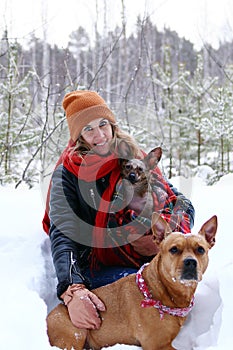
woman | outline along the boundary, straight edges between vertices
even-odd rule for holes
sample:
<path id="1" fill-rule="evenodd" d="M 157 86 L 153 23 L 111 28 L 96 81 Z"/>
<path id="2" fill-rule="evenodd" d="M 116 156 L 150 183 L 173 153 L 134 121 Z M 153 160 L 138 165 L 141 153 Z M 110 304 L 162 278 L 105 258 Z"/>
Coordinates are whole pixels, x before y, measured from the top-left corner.
<path id="1" fill-rule="evenodd" d="M 126 149 L 132 158 L 143 158 L 145 154 L 141 151 L 133 139 L 119 128 L 116 123 L 115 117 L 102 98 L 95 91 L 73 91 L 64 97 L 63 106 L 66 113 L 71 139 L 67 147 L 59 161 L 53 174 L 49 194 L 49 217 L 45 214 L 43 222 L 45 231 L 49 231 L 53 260 L 58 280 L 57 295 L 67 306 L 70 317 L 74 325 L 80 328 L 95 329 L 100 327 L 101 321 L 98 315 L 98 310 L 104 310 L 106 306 L 89 290 L 114 281 L 130 273 L 136 272 L 143 263 L 150 261 L 157 251 L 150 234 L 150 220 L 142 217 L 133 211 L 123 207 L 121 199 L 121 172 L 119 159 Z M 161 191 L 154 195 L 155 200 L 154 209 L 160 212 L 163 217 L 173 225 L 173 229 L 188 233 L 193 224 L 194 216 L 194 209 L 191 202 L 165 181 L 157 166 L 153 173 L 154 182 Z M 167 193 L 162 199 L 158 193 Z"/>

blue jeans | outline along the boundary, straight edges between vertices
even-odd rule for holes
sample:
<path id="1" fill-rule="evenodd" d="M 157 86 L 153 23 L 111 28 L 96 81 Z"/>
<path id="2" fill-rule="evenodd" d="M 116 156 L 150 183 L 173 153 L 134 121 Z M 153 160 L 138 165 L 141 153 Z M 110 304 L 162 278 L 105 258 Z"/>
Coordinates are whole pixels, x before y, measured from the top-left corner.
<path id="1" fill-rule="evenodd" d="M 98 288 L 98 287 L 106 285 L 118 280 L 119 279 L 133 273 L 136 273 L 138 269 L 134 268 L 118 266 L 110 266 L 102 268 L 100 270 L 96 270 L 90 271 L 90 269 L 86 269 L 82 272 L 83 276 L 87 279 L 90 285 L 90 289 Z"/>

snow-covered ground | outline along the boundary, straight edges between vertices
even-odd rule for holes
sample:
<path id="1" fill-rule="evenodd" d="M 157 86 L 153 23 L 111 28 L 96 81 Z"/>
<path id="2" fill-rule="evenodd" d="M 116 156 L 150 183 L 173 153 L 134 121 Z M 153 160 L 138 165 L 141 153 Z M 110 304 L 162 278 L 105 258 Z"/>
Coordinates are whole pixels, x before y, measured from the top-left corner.
<path id="1" fill-rule="evenodd" d="M 29 190 L 23 185 L 16 190 L 11 186 L 0 187 L 0 209 L 1 215 L 0 228 L 0 261 L 1 283 L 0 294 L 1 306 L 0 329 L 0 348 L 6 350 L 40 350 L 51 349 L 47 338 L 45 321 L 47 310 L 52 308 L 57 302 L 55 295 L 56 281 L 49 250 L 49 239 L 43 231 L 41 224 L 44 208 L 40 187 Z M 196 304 L 185 325 L 174 342 L 175 348 L 179 350 L 232 350 L 233 338 L 232 326 L 233 322 L 233 230 L 230 223 L 233 216 L 232 204 L 233 192 L 233 174 L 225 175 L 218 183 L 208 186 L 198 177 L 186 180 L 182 178 L 173 178 L 171 182 L 175 185 L 192 200 L 196 210 L 196 216 L 194 232 L 198 230 L 205 221 L 215 214 L 218 216 L 219 226 L 216 239 L 216 245 L 210 252 L 210 263 L 203 280 L 199 285 L 196 295 Z M 122 345 L 114 345 L 111 349 L 137 350 L 141 347 Z"/>

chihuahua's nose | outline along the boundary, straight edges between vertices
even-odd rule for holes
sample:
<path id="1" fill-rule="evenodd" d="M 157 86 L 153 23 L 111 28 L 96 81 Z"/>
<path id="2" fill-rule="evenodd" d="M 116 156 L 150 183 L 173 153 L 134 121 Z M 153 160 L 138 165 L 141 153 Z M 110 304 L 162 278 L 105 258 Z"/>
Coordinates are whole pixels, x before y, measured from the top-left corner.
<path id="1" fill-rule="evenodd" d="M 129 181 L 133 184 L 137 181 L 136 174 L 132 172 L 128 175 L 128 177 Z"/>

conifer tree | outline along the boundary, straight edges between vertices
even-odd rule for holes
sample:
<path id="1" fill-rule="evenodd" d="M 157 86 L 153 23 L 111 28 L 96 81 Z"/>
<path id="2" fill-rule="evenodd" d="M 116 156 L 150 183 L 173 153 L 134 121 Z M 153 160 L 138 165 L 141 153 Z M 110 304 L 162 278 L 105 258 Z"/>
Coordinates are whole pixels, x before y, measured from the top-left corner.
<path id="1" fill-rule="evenodd" d="M 30 103 L 31 99 L 28 88 L 31 77 L 30 72 L 24 76 L 21 76 L 20 71 L 20 58 L 19 56 L 20 48 L 17 42 L 11 43 L 8 40 L 6 35 L 5 46 L 6 65 L 1 64 L 0 68 L 5 77 L 0 82 L 0 156 L 1 176 L 0 181 L 9 182 L 7 181 L 17 180 L 21 173 L 25 164 L 24 161 L 28 152 L 29 152 L 35 141 L 36 134 L 30 112 Z"/>

